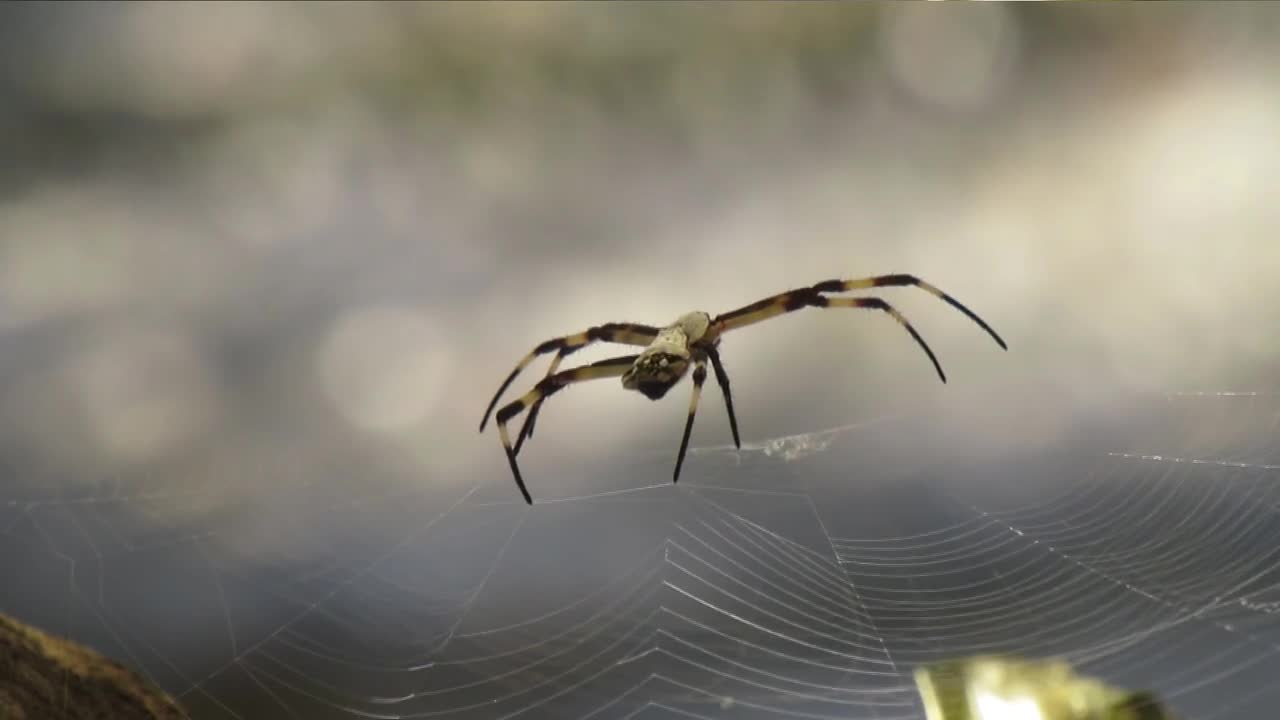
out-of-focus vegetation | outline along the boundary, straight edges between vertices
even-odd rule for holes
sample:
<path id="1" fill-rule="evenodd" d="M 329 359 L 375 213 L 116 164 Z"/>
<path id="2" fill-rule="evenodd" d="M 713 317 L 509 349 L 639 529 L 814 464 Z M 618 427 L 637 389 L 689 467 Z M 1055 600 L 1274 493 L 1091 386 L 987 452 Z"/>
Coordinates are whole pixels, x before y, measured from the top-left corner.
<path id="1" fill-rule="evenodd" d="M 478 129 L 524 125 L 529 135 L 561 131 L 590 143 L 591 125 L 616 124 L 653 135 L 707 139 L 731 124 L 784 133 L 822 109 L 855 101 L 871 76 L 886 72 L 885 44 L 937 42 L 928 71 L 941 87 L 953 78 L 958 93 L 975 78 L 959 76 L 974 47 L 999 46 L 1015 25 L 1020 74 L 1031 75 L 1057 62 L 1092 69 L 1120 51 L 1135 65 L 1169 63 L 1191 36 L 1233 43 L 1264 39 L 1277 28 L 1273 12 L 1242 7 L 1218 18 L 1206 8 L 1153 9 L 1126 4 L 1088 8 L 1015 8 L 994 13 L 956 8 L 893 12 L 870 4 L 810 5 L 755 3 L 730 8 L 666 3 L 623 4 L 606 10 L 572 3 L 481 7 L 447 3 L 207 3 L 198 8 L 119 3 L 91 9 L 64 8 L 52 3 L 23 3 L 5 7 L 0 55 L 4 60 L 4 132 L 16 141 L 3 169 L 11 187 L 41 170 L 83 171 L 103 158 L 166 166 L 186 145 L 226 130 L 226 125 L 284 114 L 304 132 L 308 116 L 342 101 L 430 132 L 458 124 Z M 963 28 L 953 37 L 938 34 L 949 23 Z M 885 22 L 895 12 L 920 18 Z"/>
<path id="2" fill-rule="evenodd" d="M 47 718 L 63 718 L 70 720 L 176 720 L 187 717 L 169 698 L 135 672 L 74 643 L 54 637 L 0 614 L 0 716 L 8 720 L 43 720 Z"/>
<path id="3" fill-rule="evenodd" d="M 1014 717 L 1035 720 L 1177 720 L 1171 711 L 1149 692 L 1121 689 L 1094 678 L 1078 675 L 1067 661 L 1053 659 L 1027 660 L 1020 657 L 987 657 L 966 658 L 917 667 L 915 677 L 925 708 L 927 720 L 1009 720 Z"/>

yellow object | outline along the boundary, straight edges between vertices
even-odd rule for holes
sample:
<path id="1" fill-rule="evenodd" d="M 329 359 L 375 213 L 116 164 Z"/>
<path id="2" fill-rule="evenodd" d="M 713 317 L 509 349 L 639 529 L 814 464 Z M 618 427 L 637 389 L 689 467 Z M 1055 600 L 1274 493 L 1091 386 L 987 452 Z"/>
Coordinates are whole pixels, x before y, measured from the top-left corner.
<path id="1" fill-rule="evenodd" d="M 980 656 L 966 659 L 936 663 L 919 667 L 915 672 L 916 683 L 925 707 L 927 720 L 1176 720 L 1170 711 L 1151 694 L 1114 688 L 1098 680 L 1076 675 L 1070 665 L 1060 660 L 1031 661 L 1002 656 Z"/>

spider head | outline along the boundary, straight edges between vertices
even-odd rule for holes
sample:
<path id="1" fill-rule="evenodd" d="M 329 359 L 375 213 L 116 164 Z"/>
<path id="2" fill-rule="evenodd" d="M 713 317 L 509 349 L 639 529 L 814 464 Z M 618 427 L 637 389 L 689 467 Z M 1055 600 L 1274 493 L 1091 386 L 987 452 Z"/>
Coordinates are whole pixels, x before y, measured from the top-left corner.
<path id="1" fill-rule="evenodd" d="M 626 372 L 622 377 L 623 388 L 639 391 L 651 400 L 659 400 L 688 372 L 689 357 L 686 351 L 672 347 L 655 347 L 645 351 Z"/>

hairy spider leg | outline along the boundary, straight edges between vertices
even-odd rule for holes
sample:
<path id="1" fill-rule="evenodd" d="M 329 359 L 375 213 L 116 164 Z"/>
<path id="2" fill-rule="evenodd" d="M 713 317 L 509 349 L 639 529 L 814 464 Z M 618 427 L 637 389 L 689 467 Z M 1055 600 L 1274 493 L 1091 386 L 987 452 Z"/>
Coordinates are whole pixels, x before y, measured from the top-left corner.
<path id="1" fill-rule="evenodd" d="M 631 355 L 607 359 L 584 366 L 560 372 L 544 378 L 531 390 L 519 398 L 500 409 L 495 416 L 501 442 L 505 451 L 517 485 L 527 503 L 531 505 L 533 501 L 520 473 L 507 428 L 507 422 L 526 409 L 544 400 L 568 385 L 579 382 L 621 376 L 635 361 L 640 355 Z"/>
<path id="2" fill-rule="evenodd" d="M 717 348 L 711 347 L 705 350 L 711 362 L 716 379 L 721 389 L 725 402 L 735 447 L 741 449 L 737 422 L 733 406 L 729 379 L 723 365 Z"/>
<path id="3" fill-rule="evenodd" d="M 639 346 L 648 346 L 657 336 L 659 331 L 656 327 L 634 323 L 608 323 L 600 326 L 594 326 L 582 332 L 548 340 L 538 345 L 521 360 L 500 386 L 487 407 L 479 427 L 482 433 L 492 411 L 503 394 L 521 371 L 527 367 L 536 357 L 556 351 L 559 353 L 545 377 L 550 377 L 558 367 L 563 357 L 596 341 L 602 341 Z"/>
<path id="4" fill-rule="evenodd" d="M 706 377 L 706 359 L 698 358 L 692 375 L 693 387 L 687 413 L 687 418 L 681 442 L 673 475 L 673 483 L 677 483 L 686 453 L 700 398 L 702 387 Z"/>

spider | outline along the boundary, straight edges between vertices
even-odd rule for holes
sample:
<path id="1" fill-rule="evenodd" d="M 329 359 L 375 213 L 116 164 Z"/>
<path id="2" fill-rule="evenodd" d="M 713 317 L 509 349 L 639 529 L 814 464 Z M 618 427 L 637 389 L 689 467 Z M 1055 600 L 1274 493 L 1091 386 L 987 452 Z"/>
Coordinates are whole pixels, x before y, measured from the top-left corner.
<path id="1" fill-rule="evenodd" d="M 620 376 L 623 388 L 638 391 L 653 401 L 660 399 L 686 375 L 691 365 L 693 386 L 683 434 L 674 469 L 673 483 L 678 482 L 706 375 L 709 360 L 723 395 L 735 446 L 741 448 L 728 377 L 718 352 L 722 334 L 806 307 L 829 308 L 861 308 L 883 311 L 897 321 L 926 353 L 944 384 L 947 379 L 934 353 L 909 321 L 891 305 L 878 297 L 831 297 L 827 294 L 877 287 L 914 286 L 929 292 L 963 313 L 985 330 L 1002 349 L 1008 350 L 1005 342 L 987 323 L 951 296 L 912 274 L 888 274 L 849 280 L 827 280 L 808 287 L 780 293 L 712 318 L 708 313 L 697 311 L 685 314 L 664 328 L 634 323 L 609 323 L 543 342 L 525 356 L 503 382 L 486 409 L 478 430 L 482 433 L 497 402 L 519 373 L 540 355 L 556 353 L 544 377 L 532 390 L 500 409 L 495 416 L 500 439 L 518 487 L 528 505 L 533 502 L 515 460 L 526 438 L 531 438 L 539 410 L 548 397 L 572 383 Z M 597 340 L 644 347 L 641 353 L 611 358 L 563 371 L 556 372 L 565 357 Z M 529 413 L 513 447 L 506 423 L 528 408 Z"/>

